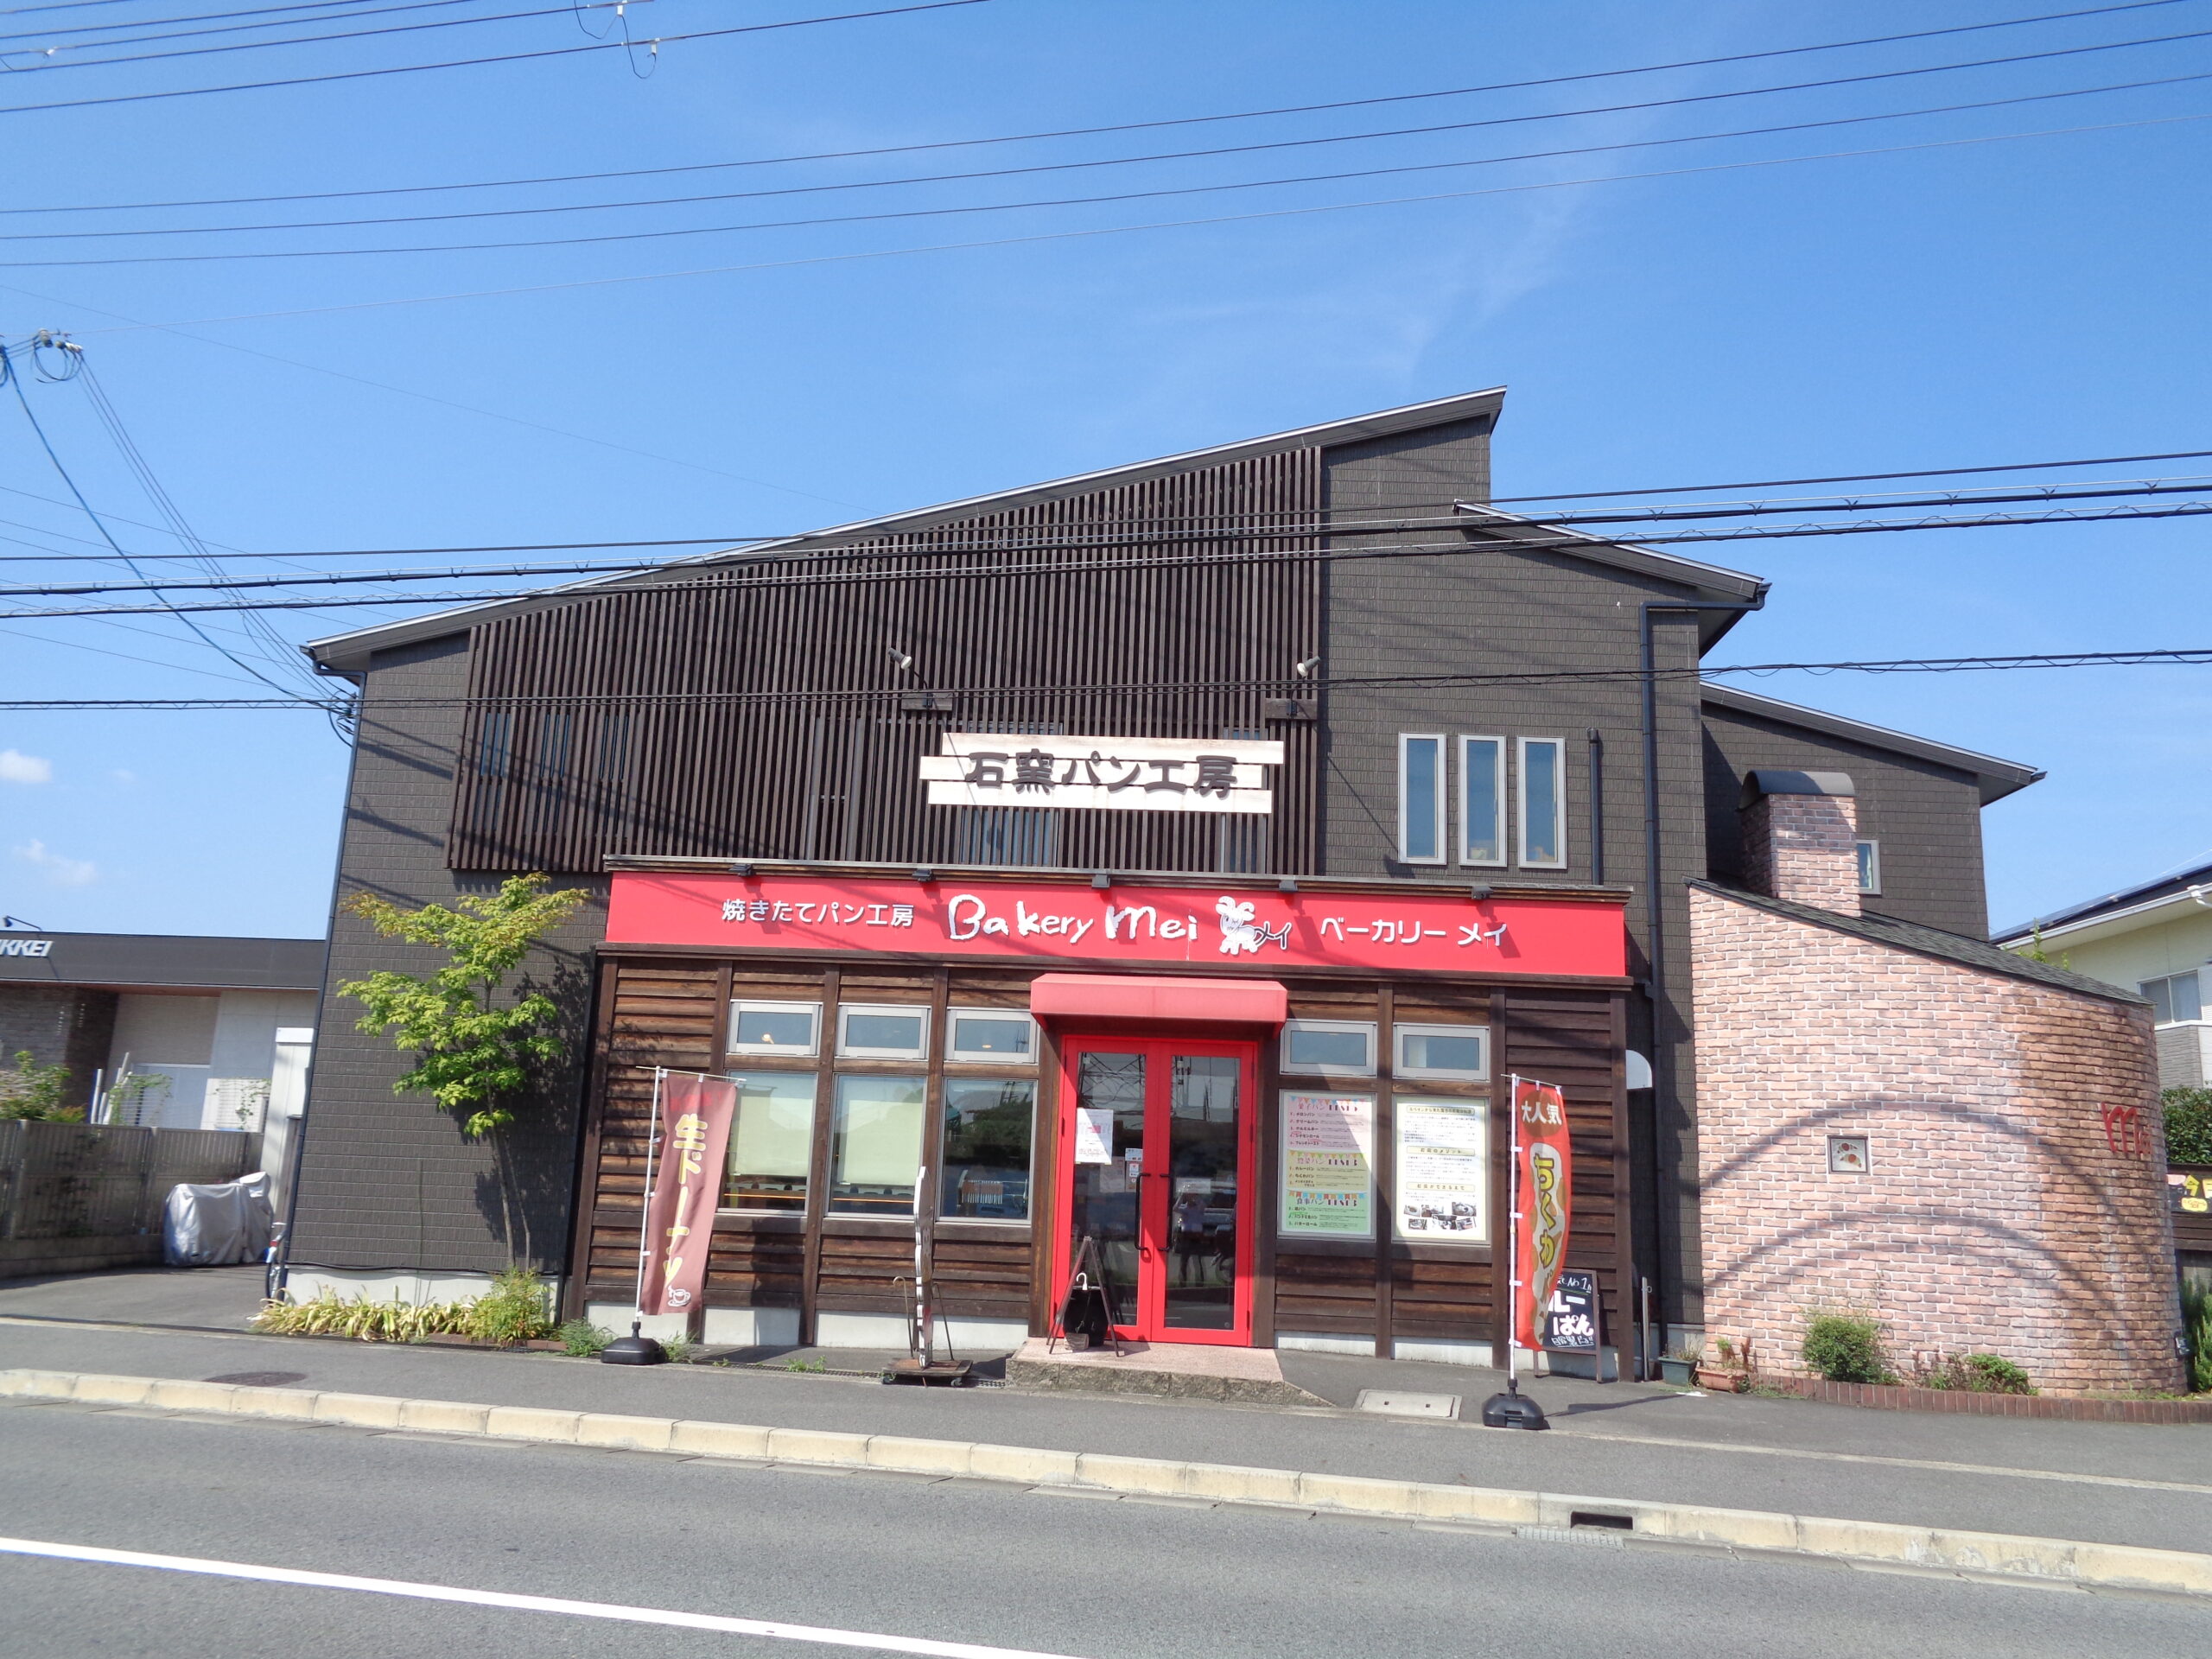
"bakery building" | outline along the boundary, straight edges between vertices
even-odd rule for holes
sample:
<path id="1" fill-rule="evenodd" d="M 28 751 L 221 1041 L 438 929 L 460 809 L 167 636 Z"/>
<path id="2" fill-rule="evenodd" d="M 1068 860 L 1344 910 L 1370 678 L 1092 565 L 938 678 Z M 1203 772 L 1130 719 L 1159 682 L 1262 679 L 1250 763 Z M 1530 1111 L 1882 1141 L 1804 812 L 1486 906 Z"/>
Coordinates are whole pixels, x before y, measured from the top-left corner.
<path id="1" fill-rule="evenodd" d="M 291 1282 L 448 1296 L 517 1258 L 559 1278 L 567 1306 L 611 1324 L 630 1307 L 657 1068 L 733 1076 L 741 1093 L 696 1335 L 728 1344 L 899 1344 L 918 1217 L 956 1341 L 1003 1349 L 1040 1330 L 1087 1238 L 1135 1338 L 1485 1361 L 1498 1356 L 1506 1077 L 1559 1084 L 1573 1132 L 1572 1266 L 1597 1275 L 1608 1367 L 1706 1322 L 1690 884 L 1758 885 L 1773 855 L 1744 807 L 1753 773 L 1850 776 L 1849 881 L 1866 911 L 1952 936 L 1984 936 L 1979 812 L 2040 775 L 2020 765 L 1701 681 L 1700 658 L 1764 601 L 1759 578 L 1490 507 L 1490 440 L 1504 395 L 1491 390 L 884 518 L 317 641 L 315 660 L 362 694 L 339 887 L 421 904 L 541 870 L 589 899 L 527 969 L 562 1008 L 574 1065 L 544 1079 L 499 1143 L 470 1142 L 432 1102 L 392 1092 L 405 1058 L 328 1000 L 308 1118 Z M 334 918 L 330 982 L 426 963 L 342 912 Z"/>

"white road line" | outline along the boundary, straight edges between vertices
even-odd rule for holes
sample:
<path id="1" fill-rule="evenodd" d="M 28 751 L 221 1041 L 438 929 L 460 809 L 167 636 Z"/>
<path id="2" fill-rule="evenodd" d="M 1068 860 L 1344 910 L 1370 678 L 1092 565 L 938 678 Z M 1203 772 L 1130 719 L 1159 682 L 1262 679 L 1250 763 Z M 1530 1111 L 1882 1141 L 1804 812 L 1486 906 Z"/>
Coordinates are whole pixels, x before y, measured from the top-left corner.
<path id="1" fill-rule="evenodd" d="M 936 1659 L 1066 1659 L 1034 1651 L 626 1605 L 496 1592 L 86 1546 L 0 1537 L 0 1553 L 106 1565 L 134 1567 L 318 1588 L 346 1590 L 404 1598 L 706 1630 L 925 1656 Z"/>
<path id="2" fill-rule="evenodd" d="M 1823 1461 L 1855 1463 L 1936 1471 L 2212 1496 L 2212 1485 L 2139 1478 L 1974 1464 L 1819 1450 L 1587 1431 L 1571 1431 L 1576 1439 L 1627 1445 L 1639 1445 Z"/>

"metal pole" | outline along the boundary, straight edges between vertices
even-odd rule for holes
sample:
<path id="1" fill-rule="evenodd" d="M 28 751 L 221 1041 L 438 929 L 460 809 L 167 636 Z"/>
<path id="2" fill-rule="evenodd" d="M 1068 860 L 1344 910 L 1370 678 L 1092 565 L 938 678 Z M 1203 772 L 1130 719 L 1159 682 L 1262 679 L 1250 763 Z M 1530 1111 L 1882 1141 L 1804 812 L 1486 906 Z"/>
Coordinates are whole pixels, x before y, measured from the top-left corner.
<path id="1" fill-rule="evenodd" d="M 651 1104 L 640 1227 L 640 1243 L 635 1306 L 633 1309 L 633 1338 L 641 1331 L 646 1279 L 651 1254 L 650 1211 L 652 1196 L 654 1152 L 657 1139 L 661 1088 L 665 1069 L 656 1066 Z"/>
<path id="2" fill-rule="evenodd" d="M 1509 1074 L 1509 1236 L 1510 1290 L 1507 1313 L 1503 1325 L 1508 1361 L 1508 1394 L 1517 1394 L 1517 1356 L 1516 1337 L 1522 1266 L 1519 1250 L 1518 1130 L 1517 1074 Z"/>

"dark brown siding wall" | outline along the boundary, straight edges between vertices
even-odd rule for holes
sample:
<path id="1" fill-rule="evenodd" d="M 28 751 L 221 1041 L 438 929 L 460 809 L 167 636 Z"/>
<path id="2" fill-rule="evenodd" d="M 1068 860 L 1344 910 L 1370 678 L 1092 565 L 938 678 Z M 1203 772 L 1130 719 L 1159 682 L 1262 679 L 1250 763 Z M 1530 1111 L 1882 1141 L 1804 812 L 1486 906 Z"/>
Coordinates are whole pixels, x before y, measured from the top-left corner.
<path id="1" fill-rule="evenodd" d="M 1512 1071 L 1562 1085 L 1568 1101 L 1575 1150 L 1573 1265 L 1599 1272 L 1607 1344 L 1627 1347 L 1632 1291 L 1623 1244 L 1627 1199 L 1625 1111 L 1618 1055 L 1625 1027 L 1622 992 L 1493 986 L 1469 981 L 1291 981 L 1293 1017 L 1376 1020 L 1382 1025 L 1381 1077 L 1320 1085 L 1377 1095 L 1376 1213 L 1392 1214 L 1391 1109 L 1395 1096 L 1492 1097 L 1493 1217 L 1503 1227 L 1506 1128 L 1502 1080 Z M 823 1001 L 826 1030 L 839 1000 L 930 1001 L 938 982 L 929 967 L 614 957 L 604 963 L 594 1101 L 586 1135 L 579 1260 L 588 1264 L 570 1302 L 627 1303 L 635 1282 L 652 1066 L 715 1071 L 729 995 Z M 1253 1197 L 1262 1237 L 1254 1327 L 1261 1342 L 1281 1333 L 1350 1337 L 1386 1351 L 1395 1339 L 1477 1344 L 1498 1340 L 1495 1247 L 1396 1241 L 1381 1256 L 1367 1242 L 1274 1237 L 1278 1184 L 1264 1151 Z M 817 1313 L 899 1313 L 905 1306 L 899 1279 L 912 1273 L 912 1230 L 900 1223 L 820 1217 L 817 1180 L 811 1274 L 803 1218 L 726 1212 L 716 1220 L 705 1305 L 800 1309 L 807 1336 Z M 1055 1166 L 1056 1077 L 1050 1048 L 1039 1070 L 1033 1228 L 938 1223 L 932 1247 L 941 1308 L 952 1316 L 1028 1321 L 1041 1329 Z M 1492 1023 L 1494 1071 L 1489 1084 L 1390 1080 L 1391 1021 Z M 1027 1007 L 1029 970 L 980 967 L 949 969 L 943 995 L 962 1006 Z M 1262 1105 L 1263 1144 L 1274 1139 L 1273 1088 Z M 1314 1087 L 1293 1077 L 1272 1080 L 1274 1087 Z"/>
<path id="2" fill-rule="evenodd" d="M 1987 921 L 1980 829 L 1980 799 L 1976 779 L 1967 772 L 1708 704 L 1704 709 L 1707 835 L 1711 880 L 1740 883 L 1741 840 L 1738 808 L 1744 774 L 1761 767 L 1840 771 L 1850 774 L 1856 786 L 1859 835 L 1881 842 L 1881 893 L 1865 899 L 1866 910 L 1980 938 L 1987 936 Z"/>
<path id="3" fill-rule="evenodd" d="M 1316 546 L 1313 535 L 1208 539 L 1211 532 L 1310 525 L 1320 502 L 1319 451 L 1288 451 L 819 553 L 696 567 L 696 587 L 607 594 L 487 623 L 474 630 L 467 730 L 447 848 L 454 868 L 597 870 L 607 853 L 960 862 L 956 809 L 925 807 L 916 760 L 936 751 L 946 715 L 902 711 L 899 695 L 924 685 L 956 690 L 962 723 L 1079 734 L 1206 736 L 1264 727 L 1263 698 L 1292 691 L 1294 664 L 1318 645 L 1319 575 L 1311 562 L 1250 563 L 1238 555 Z M 1066 867 L 1208 870 L 1219 867 L 1221 828 L 1209 814 L 1065 813 L 1054 861 Z M 1270 864 L 1290 873 L 1315 869 L 1316 771 L 1312 725 L 1275 728 L 1292 747 L 1277 792 Z M 1187 556 L 1186 566 L 1116 570 L 1116 560 Z M 915 678 L 900 675 L 892 648 L 913 655 Z"/>

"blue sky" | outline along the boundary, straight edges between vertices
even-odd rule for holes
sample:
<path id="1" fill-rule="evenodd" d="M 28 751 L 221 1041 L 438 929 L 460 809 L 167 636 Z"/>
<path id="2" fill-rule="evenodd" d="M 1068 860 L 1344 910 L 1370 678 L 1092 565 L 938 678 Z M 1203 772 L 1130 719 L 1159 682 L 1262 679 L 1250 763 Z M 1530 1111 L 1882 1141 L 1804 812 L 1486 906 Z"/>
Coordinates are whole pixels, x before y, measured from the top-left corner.
<path id="1" fill-rule="evenodd" d="M 22 241 L 29 232 L 358 218 L 854 182 L 1531 115 L 2212 29 L 2212 0 L 2149 9 L 1937 40 L 1324 114 L 585 185 L 113 215 L 0 215 L 0 335 L 70 332 L 162 485 L 207 543 L 251 552 L 779 532 L 1485 386 L 1511 387 L 1495 454 L 1501 495 L 2212 448 L 2204 188 L 2212 79 L 1850 126 L 1195 196 L 543 248 L 258 261 L 48 266 L 40 258 L 492 240 L 995 204 L 1616 145 L 2212 73 L 2212 38 L 1850 86 L 1249 155 L 683 207 L 246 235 Z M 1 205 L 165 202 L 601 172 L 912 144 L 1460 87 L 2035 15 L 2058 4 L 1603 4 L 994 0 L 975 6 L 664 46 L 657 60 L 608 52 L 291 88 L 0 116 Z M 346 752 L 311 714 L 0 713 L 0 908 L 57 930 L 314 934 L 327 909 Z M 1754 688 L 2036 764 L 2050 778 L 1986 814 L 1993 919 L 2012 921 L 2212 852 L 2212 671 L 2179 666 L 1938 677 L 1777 676 Z M 2206 645 L 2202 520 L 1730 544 L 1709 556 L 1772 578 L 1775 595 L 1713 660 L 1815 660 Z M 517 22 L 124 67 L 0 77 L 0 106 L 582 44 L 579 22 L 555 6 Z M 168 620 L 0 622 L 0 696 L 219 696 L 239 671 Z M 0 404 L 1 555 L 86 549 L 78 515 L 7 391 Z M 124 520 L 155 518 L 79 386 L 30 382 L 23 391 L 87 498 Z M 625 18 L 637 38 L 836 11 L 804 0 L 646 0 Z M 1496 194 L 1078 237 L 1065 233 L 1478 189 Z M 184 17 L 230 7 L 117 0 L 101 21 Z M 276 619 L 295 640 L 385 613 L 355 611 Z M 53 15 L 0 11 L 0 35 L 51 27 Z M 1758 167 L 1773 158 L 1939 143 L 1944 146 Z M 175 550 L 154 531 L 117 524 L 134 551 Z M 7 563 L 10 580 L 63 574 L 64 564 Z M 531 10 L 470 0 L 454 16 Z"/>

